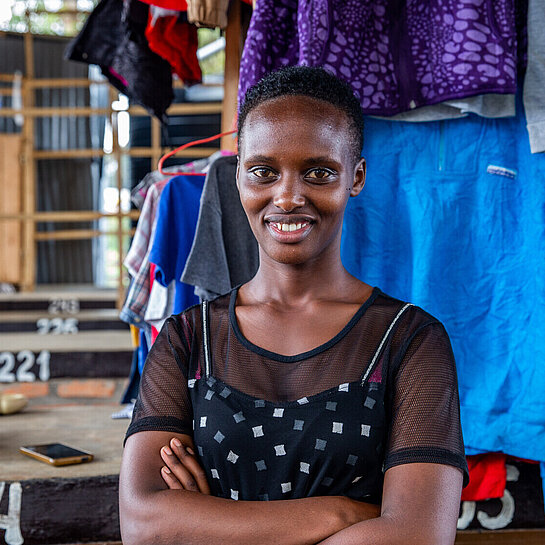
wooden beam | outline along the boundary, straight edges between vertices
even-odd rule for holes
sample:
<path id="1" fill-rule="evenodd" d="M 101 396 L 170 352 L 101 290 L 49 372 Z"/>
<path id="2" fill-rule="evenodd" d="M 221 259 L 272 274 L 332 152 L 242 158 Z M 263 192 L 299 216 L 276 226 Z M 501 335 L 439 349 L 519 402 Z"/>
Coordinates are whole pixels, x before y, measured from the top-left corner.
<path id="1" fill-rule="evenodd" d="M 196 146 L 179 151 L 175 156 L 181 157 L 185 157 L 189 158 L 194 157 L 208 157 L 214 152 L 216 148 L 199 147 Z M 153 157 L 153 148 L 132 148 L 125 153 L 132 157 Z M 169 151 L 166 147 L 161 150 L 161 155 Z"/>
<path id="2" fill-rule="evenodd" d="M 91 221 L 103 218 L 108 218 L 127 217 L 134 220 L 138 219 L 140 215 L 140 211 L 136 210 L 132 210 L 127 212 L 113 213 L 105 213 L 94 211 L 50 211 L 36 212 L 28 215 L 23 213 L 15 214 L 0 214 L 0 220 L 31 220 L 35 222 L 70 222 Z"/>
<path id="3" fill-rule="evenodd" d="M 54 117 L 87 117 L 96 115 L 99 116 L 106 116 L 110 114 L 110 109 L 106 108 L 80 107 L 25 107 L 24 112 L 20 110 L 11 108 L 0 108 L 0 116 L 6 117 L 10 117 L 14 115 L 24 113 L 25 117 L 31 118 Z"/>
<path id="4" fill-rule="evenodd" d="M 545 544 L 545 529 L 520 529 L 516 530 L 479 531 L 457 531 L 455 545 L 481 545 L 485 544 L 496 545 L 541 545 Z"/>
<path id="5" fill-rule="evenodd" d="M 33 156 L 34 148 L 34 118 L 24 115 L 23 134 L 23 212 L 28 216 L 35 212 L 36 200 L 36 182 L 35 161 Z M 23 221 L 22 261 L 21 291 L 33 291 L 36 283 L 36 255 L 35 232 L 35 222 L 29 218 Z M 24 42 L 25 74 L 26 79 L 32 79 L 34 75 L 33 39 L 31 33 L 24 33 Z M 24 111 L 34 106 L 33 90 L 23 80 L 22 89 Z"/>
<path id="6" fill-rule="evenodd" d="M 34 158 L 42 160 L 55 159 L 75 159 L 82 158 L 101 157 L 111 155 L 113 152 L 106 152 L 100 149 L 72 149 L 70 150 L 42 150 L 34 152 Z M 195 146 L 181 151 L 177 153 L 177 157 L 185 157 L 189 158 L 198 157 L 207 157 L 216 150 L 213 148 L 199 147 Z M 137 147 L 133 148 L 127 148 L 121 150 L 122 155 L 127 155 L 131 157 L 153 157 L 157 155 L 157 150 L 151 147 Z M 171 150 L 166 148 L 162 148 L 159 157 Z"/>
<path id="7" fill-rule="evenodd" d="M 195 114 L 193 115 L 220 113 L 222 112 L 222 103 L 218 102 L 212 102 L 208 103 L 186 103 L 172 104 L 167 111 L 167 115 L 188 115 Z M 149 113 L 142 106 L 130 106 L 128 110 L 131 115 L 149 116 Z"/>
<path id="8" fill-rule="evenodd" d="M 161 143 L 161 125 L 159 121 L 155 117 L 151 119 L 151 147 L 152 151 L 151 160 L 151 170 L 155 169 L 160 159 L 163 154 Z"/>
<path id="9" fill-rule="evenodd" d="M 71 88 L 76 87 L 88 87 L 91 85 L 109 85 L 108 80 L 91 80 L 87 78 L 38 78 L 40 79 L 29 80 L 28 85 L 32 88 L 62 88 L 67 87 Z"/>
<path id="10" fill-rule="evenodd" d="M 221 131 L 225 132 L 234 128 L 237 112 L 237 101 L 240 61 L 242 52 L 243 42 L 241 24 L 241 11 L 240 0 L 235 0 L 230 2 L 228 14 L 228 24 L 225 33 L 226 40 L 225 53 L 224 88 L 224 96 L 222 108 Z M 221 137 L 221 149 L 236 152 L 236 141 L 232 135 Z"/>
<path id="11" fill-rule="evenodd" d="M 36 232 L 35 237 L 35 241 L 76 240 L 85 240 L 99 237 L 100 236 L 109 236 L 107 235 L 119 236 L 119 232 L 117 229 L 113 231 L 109 231 L 94 229 L 74 229 L 72 230 L 61 230 L 46 232 Z M 121 231 L 121 236 L 133 236 L 135 229 L 131 229 L 127 231 Z"/>

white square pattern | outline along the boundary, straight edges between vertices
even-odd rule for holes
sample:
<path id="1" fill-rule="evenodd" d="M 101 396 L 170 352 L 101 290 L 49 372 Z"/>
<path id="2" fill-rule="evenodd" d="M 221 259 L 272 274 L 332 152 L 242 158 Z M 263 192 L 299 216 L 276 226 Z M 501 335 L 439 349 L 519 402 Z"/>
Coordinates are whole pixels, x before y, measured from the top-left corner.
<path id="1" fill-rule="evenodd" d="M 291 483 L 292 482 L 289 482 L 285 483 L 281 483 L 282 493 L 286 493 L 291 491 L 292 488 Z"/>
<path id="2" fill-rule="evenodd" d="M 226 460 L 234 464 L 236 463 L 239 457 L 238 455 L 231 450 L 230 450 Z"/>
<path id="3" fill-rule="evenodd" d="M 339 422 L 333 422 L 332 431 L 332 433 L 342 434 L 343 432 L 343 423 Z"/>

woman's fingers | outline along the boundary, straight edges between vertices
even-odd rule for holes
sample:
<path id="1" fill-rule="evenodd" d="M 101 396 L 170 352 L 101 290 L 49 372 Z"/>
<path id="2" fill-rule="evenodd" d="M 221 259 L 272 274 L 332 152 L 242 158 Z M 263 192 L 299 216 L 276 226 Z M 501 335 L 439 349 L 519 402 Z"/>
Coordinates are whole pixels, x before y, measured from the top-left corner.
<path id="1" fill-rule="evenodd" d="M 169 489 L 183 489 L 183 487 L 176 477 L 174 475 L 166 465 L 161 468 L 161 475 L 163 479 L 167 485 Z"/>
<path id="2" fill-rule="evenodd" d="M 176 455 L 184 466 L 190 473 L 197 485 L 198 489 L 201 493 L 209 495 L 211 492 L 207 481 L 206 474 L 197 460 L 194 455 L 194 453 L 190 447 L 185 447 L 178 438 L 173 438 L 170 443 L 170 446 L 172 450 Z"/>
<path id="3" fill-rule="evenodd" d="M 181 488 L 186 490 L 198 492 L 200 491 L 196 481 L 189 470 L 172 451 L 170 447 L 166 446 L 161 448 L 160 454 L 162 459 L 170 471 L 172 476 L 179 482 L 180 486 L 174 488 Z M 167 484 L 171 488 L 170 483 L 173 482 L 171 476 L 164 470 L 162 470 L 162 474 L 163 478 Z M 171 477 L 168 481 L 165 477 Z"/>

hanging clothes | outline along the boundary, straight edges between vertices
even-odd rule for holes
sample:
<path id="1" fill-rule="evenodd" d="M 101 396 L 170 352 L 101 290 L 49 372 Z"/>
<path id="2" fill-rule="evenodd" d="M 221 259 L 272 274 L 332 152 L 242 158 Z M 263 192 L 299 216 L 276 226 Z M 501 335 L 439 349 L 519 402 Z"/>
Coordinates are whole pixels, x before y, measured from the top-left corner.
<path id="1" fill-rule="evenodd" d="M 202 72 L 197 57 L 198 40 L 196 27 L 185 20 L 185 13 L 168 11 L 168 15 L 155 16 L 153 5 L 150 10 L 149 19 L 146 27 L 145 34 L 150 49 L 169 62 L 172 69 L 186 85 L 202 82 Z"/>
<path id="2" fill-rule="evenodd" d="M 418 124 L 366 119 L 364 153 L 368 166 L 367 184 L 359 198 L 350 200 L 345 217 L 341 254 L 347 270 L 370 284 L 380 285 L 394 296 L 412 301 L 427 309 L 444 323 L 451 338 L 458 368 L 462 424 L 467 454 L 498 451 L 533 460 L 543 460 L 545 449 L 545 338 L 543 331 L 545 310 L 545 154 L 530 154 L 522 105 L 518 102 L 518 117 L 499 120 L 470 116 L 466 119 Z"/>
<path id="3" fill-rule="evenodd" d="M 196 293 L 203 299 L 210 299 L 217 295 L 226 293 L 235 287 L 250 280 L 256 274 L 259 263 L 258 247 L 241 204 L 236 182 L 237 157 L 219 157 L 212 164 L 206 179 L 200 206 L 195 237 L 181 279 L 185 283 L 196 287 Z"/>
<path id="4" fill-rule="evenodd" d="M 205 176 L 197 175 L 190 176 L 180 175 L 171 179 L 165 187 L 161 195 L 157 217 L 155 236 L 149 257 L 150 262 L 156 265 L 155 279 L 165 287 L 175 280 L 176 291 L 175 295 L 173 313 L 178 313 L 198 302 L 192 287 L 180 281 L 181 275 L 187 259 L 195 233 L 200 200 L 203 188 Z"/>
<path id="5" fill-rule="evenodd" d="M 501 498 L 505 492 L 507 475 L 506 466 L 506 455 L 502 453 L 488 453 L 484 454 L 476 455 L 466 457 L 469 471 L 469 485 L 463 489 L 461 501 L 480 501 L 495 498 Z"/>
<path id="6" fill-rule="evenodd" d="M 120 314 L 120 319 L 128 323 L 144 328 L 145 320 L 145 314 L 148 304 L 150 289 L 150 263 L 149 258 L 155 234 L 157 212 L 161 193 L 169 180 L 165 179 L 154 184 L 148 190 L 140 216 L 133 241 L 125 259 L 124 264 L 133 278 Z"/>
<path id="7" fill-rule="evenodd" d="M 526 114 L 527 126 L 530 137 L 530 144 L 532 153 L 545 152 L 545 40 L 545 0 L 529 0 L 528 7 L 528 55 L 527 68 L 524 83 L 524 103 Z"/>
<path id="8" fill-rule="evenodd" d="M 164 121 L 166 112 L 173 99 L 171 67 L 168 62 L 150 50 L 144 34 L 148 15 L 148 6 L 136 0 L 101 0 L 88 18 L 81 32 L 70 43 L 65 52 L 65 59 L 98 65 L 111 84 L 133 101 L 143 106 L 153 115 Z"/>
<path id="9" fill-rule="evenodd" d="M 247 89 L 267 73 L 286 65 L 322 66 L 351 84 L 366 113 L 387 116 L 422 106 L 485 93 L 514 94 L 516 90 L 516 37 L 514 1 L 476 3 L 460 8 L 458 0 L 435 0 L 431 2 L 404 2 L 397 0 L 375 2 L 348 0 L 303 0 L 279 3 L 269 0 L 260 0 L 254 10 L 241 61 L 239 96 L 240 104 Z"/>
<path id="10" fill-rule="evenodd" d="M 229 0 L 188 0 L 187 5 L 187 13 L 188 21 L 200 27 L 204 27 L 213 28 L 218 27 L 222 29 L 226 29 L 228 20 L 227 16 L 227 12 L 229 4 Z"/>

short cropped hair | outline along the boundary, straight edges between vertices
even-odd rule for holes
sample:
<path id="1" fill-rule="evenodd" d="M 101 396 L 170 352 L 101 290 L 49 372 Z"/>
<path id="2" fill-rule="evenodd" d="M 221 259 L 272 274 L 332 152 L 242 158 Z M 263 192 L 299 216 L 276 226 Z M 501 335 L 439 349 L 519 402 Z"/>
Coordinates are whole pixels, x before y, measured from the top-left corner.
<path id="1" fill-rule="evenodd" d="M 363 145 L 363 132 L 364 124 L 362 107 L 349 85 L 321 67 L 295 66 L 282 68 L 268 74 L 247 90 L 238 117 L 238 138 L 240 143 L 245 122 L 248 115 L 254 108 L 269 100 L 289 95 L 294 96 L 306 96 L 329 103 L 345 113 L 349 122 L 349 128 L 352 133 L 351 143 L 355 163 L 360 159 Z"/>

